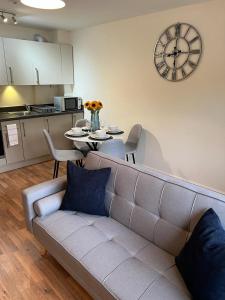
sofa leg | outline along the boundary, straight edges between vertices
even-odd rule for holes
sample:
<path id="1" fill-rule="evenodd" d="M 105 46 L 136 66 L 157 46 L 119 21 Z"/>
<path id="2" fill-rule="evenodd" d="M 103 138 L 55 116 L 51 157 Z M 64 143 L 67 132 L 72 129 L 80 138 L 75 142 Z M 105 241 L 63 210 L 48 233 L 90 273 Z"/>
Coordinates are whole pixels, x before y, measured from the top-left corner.
<path id="1" fill-rule="evenodd" d="M 48 251 L 45 249 L 44 248 L 41 252 L 41 256 L 44 257 L 46 257 L 48 255 Z"/>
<path id="2" fill-rule="evenodd" d="M 134 165 L 136 162 L 135 161 L 135 157 L 133 152 L 132 155 Z"/>
<path id="3" fill-rule="evenodd" d="M 54 166 L 53 179 L 54 179 L 56 175 L 56 171 L 57 161 L 55 159 Z"/>
<path id="4" fill-rule="evenodd" d="M 58 178 L 59 167 L 59 163 L 61 162 L 57 161 L 56 162 L 56 167 L 55 178 Z"/>
<path id="5" fill-rule="evenodd" d="M 126 154 L 126 158 L 127 162 L 129 162 L 129 158 L 128 154 Z"/>

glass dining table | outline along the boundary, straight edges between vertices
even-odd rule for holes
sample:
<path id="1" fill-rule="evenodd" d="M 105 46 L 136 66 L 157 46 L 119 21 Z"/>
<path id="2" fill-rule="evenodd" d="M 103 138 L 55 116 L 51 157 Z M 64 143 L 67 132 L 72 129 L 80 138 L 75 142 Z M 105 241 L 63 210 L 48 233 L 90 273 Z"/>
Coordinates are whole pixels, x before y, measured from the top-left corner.
<path id="1" fill-rule="evenodd" d="M 99 138 L 95 136 L 92 132 L 84 131 L 85 132 L 81 135 L 77 136 L 72 133 L 71 130 L 70 130 L 64 133 L 65 138 L 72 140 L 74 142 L 78 142 L 86 143 L 90 149 L 90 150 L 95 151 L 99 150 L 98 149 L 99 144 L 106 142 L 113 139 L 123 139 L 124 135 L 124 131 L 112 132 L 107 132 L 107 136 L 104 138 Z"/>

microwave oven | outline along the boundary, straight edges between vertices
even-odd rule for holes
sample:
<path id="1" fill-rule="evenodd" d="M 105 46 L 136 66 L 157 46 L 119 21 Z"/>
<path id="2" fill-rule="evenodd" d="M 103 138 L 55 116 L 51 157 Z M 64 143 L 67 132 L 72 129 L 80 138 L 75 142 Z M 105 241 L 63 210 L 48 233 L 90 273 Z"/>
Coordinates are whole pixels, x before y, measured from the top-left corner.
<path id="1" fill-rule="evenodd" d="M 71 97 L 55 96 L 54 99 L 54 106 L 56 109 L 56 111 L 73 111 L 82 110 L 83 108 L 82 102 L 82 98 L 78 97 Z"/>

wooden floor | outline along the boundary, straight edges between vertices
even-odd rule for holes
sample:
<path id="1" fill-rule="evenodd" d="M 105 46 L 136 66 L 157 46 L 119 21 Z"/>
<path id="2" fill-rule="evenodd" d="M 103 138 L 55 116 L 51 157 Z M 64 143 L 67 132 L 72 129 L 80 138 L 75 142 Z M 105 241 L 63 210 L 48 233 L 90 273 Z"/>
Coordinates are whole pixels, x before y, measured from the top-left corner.
<path id="1" fill-rule="evenodd" d="M 52 299 L 56 300 L 59 299 L 68 300 L 73 299 L 78 300 L 91 300 L 91 298 L 70 276 L 49 254 L 44 257 L 41 256 L 42 247 L 26 229 L 24 219 L 21 195 L 21 190 L 25 188 L 52 178 L 52 161 L 5 173 L 0 174 L 0 300 L 11 299 L 24 299 L 28 300 L 45 299 L 47 300 Z M 60 169 L 60 174 L 65 174 L 65 164 Z"/>

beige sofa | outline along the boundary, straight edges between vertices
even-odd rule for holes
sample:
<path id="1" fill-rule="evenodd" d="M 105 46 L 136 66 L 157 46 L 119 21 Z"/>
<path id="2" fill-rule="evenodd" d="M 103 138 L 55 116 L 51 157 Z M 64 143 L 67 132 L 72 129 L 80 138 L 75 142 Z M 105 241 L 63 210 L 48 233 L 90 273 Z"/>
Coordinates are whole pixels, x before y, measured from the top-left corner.
<path id="1" fill-rule="evenodd" d="M 167 175 L 150 170 L 142 169 L 99 153 L 92 152 L 88 154 L 85 167 L 91 169 L 111 167 L 112 171 L 106 194 L 106 205 L 110 214 L 110 218 L 88 215 L 71 211 L 59 211 L 66 184 L 66 178 L 55 179 L 27 189 L 23 192 L 24 206 L 26 215 L 27 227 L 52 255 L 90 294 L 94 299 L 151 300 L 183 300 L 191 298 L 174 263 L 174 257 L 178 254 L 185 243 L 199 218 L 206 209 L 212 207 L 218 214 L 225 225 L 225 195 L 217 193 Z"/>

